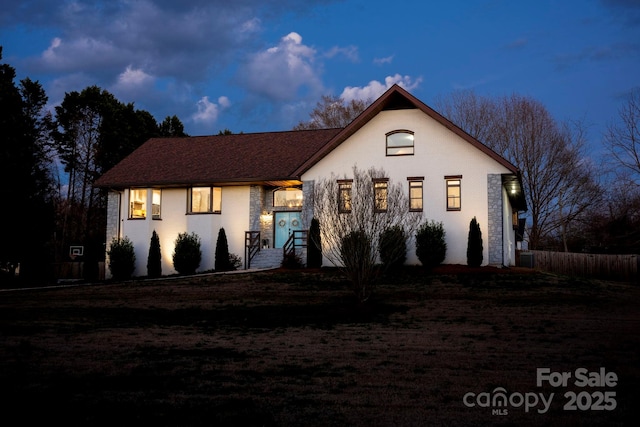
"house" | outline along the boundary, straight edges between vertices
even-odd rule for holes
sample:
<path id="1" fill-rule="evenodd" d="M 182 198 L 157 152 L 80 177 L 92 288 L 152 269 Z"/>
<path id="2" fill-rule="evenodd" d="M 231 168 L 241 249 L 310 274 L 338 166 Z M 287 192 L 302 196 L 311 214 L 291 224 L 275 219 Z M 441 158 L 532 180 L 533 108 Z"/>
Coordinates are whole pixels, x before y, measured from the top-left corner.
<path id="1" fill-rule="evenodd" d="M 411 209 L 423 210 L 423 218 L 443 222 L 448 248 L 445 263 L 465 264 L 469 222 L 475 216 L 480 224 L 484 242 L 484 263 L 495 265 L 515 265 L 516 233 L 518 225 L 518 211 L 526 210 L 520 176 L 515 166 L 469 135 L 399 86 L 394 85 L 345 128 L 176 138 L 152 138 L 98 179 L 94 185 L 108 192 L 107 244 L 115 237 L 128 237 L 134 244 L 137 262 L 135 275 L 145 275 L 147 256 L 151 234 L 155 230 L 160 237 L 163 274 L 173 274 L 172 256 L 175 239 L 182 232 L 194 232 L 201 238 L 203 258 L 199 271 L 214 269 L 215 246 L 220 227 L 225 228 L 230 252 L 242 257 L 247 266 L 246 237 L 259 235 L 260 247 L 279 249 L 281 260 L 282 248 L 292 232 L 308 228 L 308 215 L 301 214 L 312 208 L 305 204 L 313 190 L 314 182 L 332 175 L 347 176 L 356 164 L 360 169 L 383 168 L 390 181 L 403 183 L 411 197 Z M 409 247 L 407 263 L 418 264 L 414 249 Z"/>

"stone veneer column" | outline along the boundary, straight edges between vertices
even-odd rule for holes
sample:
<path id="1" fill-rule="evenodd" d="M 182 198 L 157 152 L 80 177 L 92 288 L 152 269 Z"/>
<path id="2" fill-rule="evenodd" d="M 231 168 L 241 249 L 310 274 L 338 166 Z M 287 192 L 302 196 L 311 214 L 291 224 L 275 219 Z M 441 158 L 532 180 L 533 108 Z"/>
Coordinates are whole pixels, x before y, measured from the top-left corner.
<path id="1" fill-rule="evenodd" d="M 109 191 L 107 197 L 107 206 L 106 229 L 106 244 L 105 251 L 109 250 L 111 243 L 114 238 L 119 238 L 120 228 L 120 207 L 122 194 L 118 192 Z M 111 278 L 111 274 L 109 269 L 105 267 L 105 278 Z M 105 253 L 105 266 L 109 265 L 109 256 Z"/>
<path id="2" fill-rule="evenodd" d="M 503 220 L 502 216 L 503 210 L 502 183 L 502 176 L 499 174 L 488 174 L 487 179 L 488 203 L 488 222 L 487 226 L 488 230 L 487 234 L 488 246 L 489 265 L 503 265 Z"/>
<path id="3" fill-rule="evenodd" d="M 310 228 L 311 223 L 314 213 L 313 205 L 313 201 L 314 187 L 315 181 L 311 180 L 312 181 L 304 181 L 302 191 L 303 189 L 303 204 L 302 217 L 303 223 L 306 229 Z"/>
<path id="4" fill-rule="evenodd" d="M 246 231 L 256 231 L 260 230 L 260 215 L 262 214 L 263 198 L 263 190 L 261 186 L 255 185 L 250 186 L 250 223 L 249 221 L 250 230 Z"/>

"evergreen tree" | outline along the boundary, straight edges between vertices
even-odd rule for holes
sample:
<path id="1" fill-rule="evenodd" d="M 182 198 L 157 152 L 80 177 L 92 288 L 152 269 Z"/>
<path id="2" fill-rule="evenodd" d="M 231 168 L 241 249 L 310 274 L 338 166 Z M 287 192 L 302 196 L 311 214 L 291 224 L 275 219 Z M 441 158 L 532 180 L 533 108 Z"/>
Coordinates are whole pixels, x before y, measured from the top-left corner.
<path id="1" fill-rule="evenodd" d="M 155 230 L 154 230 L 150 241 L 150 245 L 147 263 L 147 273 L 148 277 L 153 278 L 157 278 L 162 275 L 161 258 L 161 249 L 160 245 L 159 238 Z"/>
<path id="2" fill-rule="evenodd" d="M 1 132 L 0 143 L 0 199 L 5 205 L 0 211 L 0 223 L 4 225 L 0 241 L 0 262 L 13 268 L 20 264 L 20 278 L 44 279 L 51 257 L 51 244 L 54 227 L 54 207 L 56 192 L 54 182 L 52 157 L 49 152 L 49 141 L 51 117 L 45 111 L 47 97 L 41 85 L 28 79 L 23 79 L 17 87 L 14 81 L 16 74 L 15 69 L 7 64 L 0 63 L 0 128 Z M 0 61 L 2 58 L 2 49 L 0 45 Z M 37 213 L 37 220 L 32 219 Z"/>
<path id="3" fill-rule="evenodd" d="M 467 262 L 468 266 L 473 267 L 478 267 L 482 264 L 483 260 L 483 246 L 482 235 L 480 226 L 474 216 L 470 223 L 469 228 L 468 238 L 467 257 Z"/>
<path id="4" fill-rule="evenodd" d="M 320 226 L 318 219 L 314 217 L 312 218 L 309 232 L 309 243 L 307 249 L 307 267 L 312 268 L 320 268 L 322 265 L 322 249 Z"/>
<path id="5" fill-rule="evenodd" d="M 215 271 L 229 271 L 233 269 L 230 260 L 228 245 L 225 229 L 224 228 L 220 228 L 217 240 L 215 254 Z"/>

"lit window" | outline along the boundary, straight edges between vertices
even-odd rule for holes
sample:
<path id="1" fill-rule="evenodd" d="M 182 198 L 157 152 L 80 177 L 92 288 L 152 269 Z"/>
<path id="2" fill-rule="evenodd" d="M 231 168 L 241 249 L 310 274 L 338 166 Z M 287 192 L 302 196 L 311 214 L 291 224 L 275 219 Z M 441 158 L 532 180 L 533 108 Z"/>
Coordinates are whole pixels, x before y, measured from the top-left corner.
<path id="1" fill-rule="evenodd" d="M 447 195 L 447 210 L 452 211 L 457 211 L 461 210 L 461 177 L 445 177 L 446 181 Z"/>
<path id="2" fill-rule="evenodd" d="M 129 217 L 131 219 L 142 219 L 146 218 L 147 202 L 147 189 L 131 189 L 130 191 L 129 200 L 130 204 Z"/>
<path id="3" fill-rule="evenodd" d="M 409 210 L 417 212 L 423 211 L 423 178 L 409 178 Z"/>
<path id="4" fill-rule="evenodd" d="M 161 190 L 157 189 L 153 189 L 152 192 L 152 219 L 160 219 L 161 217 Z"/>
<path id="5" fill-rule="evenodd" d="M 189 192 L 189 213 L 221 213 L 221 187 L 192 187 Z"/>
<path id="6" fill-rule="evenodd" d="M 374 184 L 374 212 L 386 212 L 388 207 L 388 179 L 374 179 L 373 186 Z"/>
<path id="7" fill-rule="evenodd" d="M 396 131 L 386 134 L 386 156 L 391 156 L 414 155 L 414 134 L 410 131 Z"/>
<path id="8" fill-rule="evenodd" d="M 351 213 L 351 200 L 352 180 L 339 180 L 338 183 L 338 192 L 339 204 L 338 208 L 340 213 Z"/>
<path id="9" fill-rule="evenodd" d="M 303 199 L 303 193 L 301 189 L 291 187 L 293 188 L 285 188 L 274 191 L 273 196 L 273 207 L 301 207 Z"/>

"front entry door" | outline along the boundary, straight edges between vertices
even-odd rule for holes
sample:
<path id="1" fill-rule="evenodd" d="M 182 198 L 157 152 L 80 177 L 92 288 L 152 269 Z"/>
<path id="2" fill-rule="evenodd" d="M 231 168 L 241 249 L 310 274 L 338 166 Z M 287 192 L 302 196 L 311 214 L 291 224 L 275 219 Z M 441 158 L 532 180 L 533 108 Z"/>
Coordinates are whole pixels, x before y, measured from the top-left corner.
<path id="1" fill-rule="evenodd" d="M 274 225 L 275 229 L 274 234 L 275 238 L 274 245 L 275 248 L 282 248 L 288 239 L 291 233 L 295 230 L 301 230 L 302 226 L 300 217 L 302 213 L 298 212 L 274 212 Z"/>

